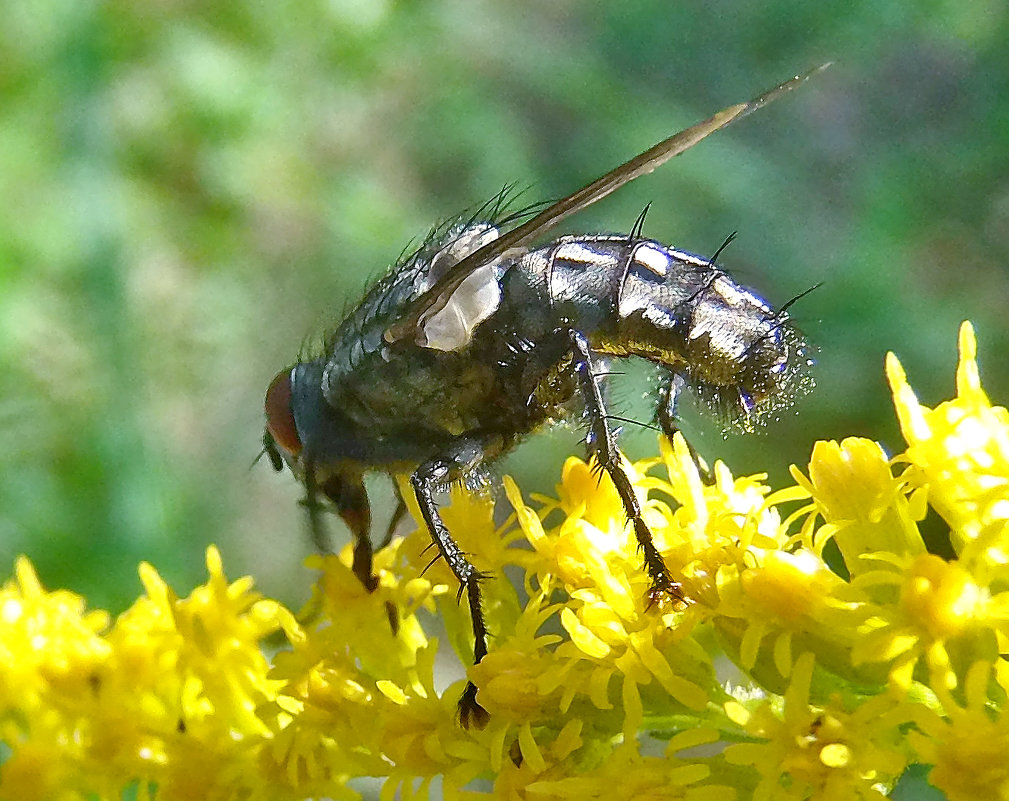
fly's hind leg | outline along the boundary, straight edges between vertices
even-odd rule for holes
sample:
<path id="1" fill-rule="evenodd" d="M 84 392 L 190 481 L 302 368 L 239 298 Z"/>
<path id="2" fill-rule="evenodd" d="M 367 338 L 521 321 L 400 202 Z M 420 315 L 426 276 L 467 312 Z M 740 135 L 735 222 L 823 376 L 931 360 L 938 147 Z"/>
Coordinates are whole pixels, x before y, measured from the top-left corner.
<path id="1" fill-rule="evenodd" d="M 501 438 L 495 435 L 464 435 L 456 440 L 439 455 L 421 464 L 410 478 L 421 512 L 433 541 L 442 557 L 460 584 L 459 597 L 466 594 L 471 615 L 474 640 L 474 664 L 479 663 L 487 653 L 487 630 L 482 608 L 480 581 L 487 577 L 474 567 L 446 528 L 440 516 L 433 494 L 440 487 L 459 480 L 484 461 L 500 452 L 502 448 Z M 481 728 L 488 722 L 488 714 L 476 700 L 477 687 L 468 681 L 459 703 L 460 723 L 466 728 L 472 727 Z"/>
<path id="2" fill-rule="evenodd" d="M 686 387 L 686 381 L 680 374 L 670 373 L 668 382 L 659 391 L 659 402 L 656 413 L 656 418 L 662 432 L 671 443 L 675 434 L 682 433 L 679 422 L 679 416 L 677 410 L 678 399 Z M 699 454 L 688 439 L 683 437 L 689 451 L 691 458 L 697 467 L 704 482 L 710 482 L 712 478 L 710 470 L 706 462 Z"/>
<path id="3" fill-rule="evenodd" d="M 681 431 L 679 423 L 679 416 L 677 411 L 678 399 L 686 385 L 685 379 L 677 373 L 670 373 L 668 382 L 659 389 L 659 402 L 656 412 L 656 419 L 664 435 L 671 441 L 676 433 Z"/>
<path id="4" fill-rule="evenodd" d="M 633 528 L 651 583 L 650 595 L 653 601 L 660 601 L 664 596 L 679 601 L 685 600 L 680 584 L 674 580 L 654 544 L 651 533 L 642 517 L 640 505 L 629 478 L 620 463 L 620 455 L 615 435 L 608 426 L 606 412 L 598 377 L 594 369 L 592 353 L 586 336 L 575 329 L 568 332 L 577 380 L 586 408 L 589 429 L 586 440 L 589 451 L 594 455 L 599 465 L 611 478 L 624 507 L 625 513 Z"/>

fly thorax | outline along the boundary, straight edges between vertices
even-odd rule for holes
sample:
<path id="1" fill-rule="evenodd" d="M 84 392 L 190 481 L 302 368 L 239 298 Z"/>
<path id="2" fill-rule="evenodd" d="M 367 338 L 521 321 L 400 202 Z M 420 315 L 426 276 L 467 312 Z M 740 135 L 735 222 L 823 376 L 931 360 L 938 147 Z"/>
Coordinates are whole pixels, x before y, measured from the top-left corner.
<path id="1" fill-rule="evenodd" d="M 486 221 L 464 225 L 456 225 L 446 233 L 444 243 L 430 259 L 430 265 L 425 272 L 425 277 L 419 288 L 418 294 L 425 292 L 433 286 L 456 264 L 466 257 L 500 237 L 500 230 Z"/>
<path id="2" fill-rule="evenodd" d="M 501 304 L 501 291 L 499 283 L 499 270 L 495 264 L 488 264 L 475 269 L 454 291 L 444 306 L 422 320 L 416 338 L 416 344 L 421 347 L 443 351 L 460 351 L 469 344 L 477 327 L 495 313 Z"/>
<path id="3" fill-rule="evenodd" d="M 465 348 L 470 342 L 477 327 L 496 312 L 501 303 L 500 274 L 498 259 L 474 269 L 452 293 L 442 306 L 424 318 L 419 326 L 415 340 L 417 346 L 442 351 L 456 351 Z M 479 223 L 465 227 L 460 227 L 450 232 L 450 240 L 432 258 L 430 268 L 421 289 L 425 291 L 436 283 L 452 267 L 466 257 L 500 237 L 499 229 L 487 223 Z"/>

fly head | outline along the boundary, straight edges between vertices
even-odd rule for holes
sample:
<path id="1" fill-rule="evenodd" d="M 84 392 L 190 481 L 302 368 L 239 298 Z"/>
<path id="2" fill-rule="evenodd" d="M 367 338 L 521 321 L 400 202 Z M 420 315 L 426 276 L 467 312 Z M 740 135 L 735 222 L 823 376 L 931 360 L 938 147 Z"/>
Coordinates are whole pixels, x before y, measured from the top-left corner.
<path id="1" fill-rule="evenodd" d="M 297 429 L 292 406 L 292 369 L 286 369 L 277 374 L 268 387 L 265 400 L 266 425 L 263 436 L 264 449 L 274 469 L 278 472 L 282 470 L 285 463 L 289 465 L 293 472 L 297 472 L 295 465 L 302 450 L 302 443 Z"/>
<path id="2" fill-rule="evenodd" d="M 265 399 L 266 424 L 264 434 L 264 448 L 274 467 L 281 470 L 285 463 L 303 483 L 309 470 L 331 472 L 342 468 L 342 463 L 356 457 L 351 427 L 325 399 L 322 387 L 323 361 L 313 361 L 298 364 L 277 374 L 268 388 Z"/>

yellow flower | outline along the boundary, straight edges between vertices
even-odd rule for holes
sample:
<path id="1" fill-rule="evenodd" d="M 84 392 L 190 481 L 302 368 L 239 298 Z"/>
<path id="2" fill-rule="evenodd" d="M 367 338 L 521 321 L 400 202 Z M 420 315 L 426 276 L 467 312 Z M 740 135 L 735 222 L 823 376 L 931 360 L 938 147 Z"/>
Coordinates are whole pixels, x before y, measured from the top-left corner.
<path id="1" fill-rule="evenodd" d="M 899 727 L 906 719 L 906 713 L 894 700 L 882 696 L 847 710 L 840 694 L 834 694 L 824 705 L 810 702 L 810 685 L 813 679 L 814 654 L 806 652 L 795 661 L 789 686 L 782 699 L 765 700 L 755 705 L 733 700 L 726 704 L 726 714 L 759 741 L 729 745 L 724 754 L 731 764 L 752 765 L 761 777 L 753 794 L 754 801 L 816 798 L 825 801 L 848 801 L 852 799 L 883 799 L 909 762 L 899 746 L 903 738 Z"/>
<path id="2" fill-rule="evenodd" d="M 590 770 L 573 772 L 571 762 L 556 758 L 571 751 L 583 729 L 572 721 L 555 741 L 544 749 L 538 747 L 530 760 L 525 743 L 518 752 L 521 759 L 505 764 L 495 784 L 495 796 L 501 798 L 534 798 L 546 801 L 582 801 L 587 798 L 605 797 L 609 801 L 638 801 L 643 798 L 661 801 L 735 801 L 739 797 L 734 789 L 711 778 L 711 767 L 689 759 L 678 759 L 677 751 L 711 743 L 717 734 L 711 730 L 693 730 L 671 738 L 662 756 L 644 756 L 634 743 L 615 748 L 602 763 Z M 519 743 L 524 742 L 520 733 Z"/>
<path id="3" fill-rule="evenodd" d="M 861 606 L 848 586 L 810 551 L 769 550 L 751 555 L 755 564 L 740 570 L 722 570 L 722 602 L 712 622 L 723 636 L 727 649 L 739 665 L 769 689 L 782 692 L 793 667 L 793 652 L 814 649 L 824 664 L 838 671 L 851 667 L 850 652 L 855 636 L 854 624 L 862 619 Z"/>
<path id="4" fill-rule="evenodd" d="M 17 561 L 15 579 L 0 588 L 0 741 L 8 754 L 0 766 L 0 799 L 118 798 L 128 786 L 142 799 L 355 799 L 352 780 L 370 777 L 381 783 L 380 798 L 514 799 L 653 798 L 698 801 L 883 798 L 909 763 L 932 764 L 932 781 L 952 799 L 1009 799 L 1009 728 L 1004 721 L 1009 671 L 1000 655 L 1009 649 L 1009 418 L 979 388 L 972 330 L 963 327 L 957 398 L 930 409 L 919 404 L 892 355 L 887 367 L 908 449 L 889 460 L 876 443 L 856 438 L 814 445 L 806 474 L 793 468 L 794 484 L 771 490 L 764 475 L 735 477 L 723 463 L 703 478 L 681 437 L 660 444 L 660 457 L 625 466 L 660 554 L 689 602 L 654 604 L 635 540 L 611 481 L 583 459 L 568 459 L 555 498 L 526 501 L 514 481 L 504 481 L 513 515 L 498 525 L 491 493 L 453 489 L 445 523 L 481 572 L 490 653 L 467 673 L 491 719 L 483 730 L 461 728 L 456 707 L 473 653 L 468 609 L 423 527 L 375 552 L 376 589 L 369 593 L 351 571 L 352 548 L 310 561 L 320 574 L 309 605 L 298 615 L 254 592 L 250 578 L 228 581 L 216 549 L 207 550 L 208 581 L 180 598 L 148 564 L 140 567 L 146 593 L 114 621 L 73 594 L 43 589 L 26 558 Z M 931 505 L 949 525 L 955 559 L 928 554 L 918 528 Z M 439 614 L 454 654 L 434 636 Z"/>
<path id="5" fill-rule="evenodd" d="M 248 579 L 229 584 L 224 578 L 218 552 L 211 548 L 206 556 L 210 580 L 186 599 L 178 599 L 149 566 L 140 567 L 147 594 L 110 627 L 107 613 L 85 612 L 82 600 L 62 591 L 45 592 L 26 561 L 19 561 L 17 582 L 3 587 L 1 605 L 5 623 L 2 632 L 0 686 L 22 689 L 20 695 L 3 699 L 4 741 L 18 747 L 0 775 L 0 797 L 27 798 L 84 797 L 89 791 L 112 797 L 130 781 L 155 782 L 165 798 L 187 798 L 233 785 L 236 775 L 258 763 L 258 746 L 268 728 L 255 712 L 259 705 L 271 699 L 278 685 L 267 678 L 268 662 L 259 644 L 289 618 L 279 605 L 251 593 Z M 48 782 L 29 782 L 32 764 L 46 763 Z"/>
<path id="6" fill-rule="evenodd" d="M 782 521 L 777 505 L 809 498 L 801 486 L 772 493 L 759 476 L 735 478 L 724 464 L 715 463 L 713 485 L 703 485 L 685 443 L 678 437 L 671 448 L 663 446 L 663 458 L 670 478 L 668 484 L 652 477 L 648 485 L 680 502 L 680 507 L 666 514 L 672 523 L 665 536 L 678 542 L 685 556 L 682 570 L 689 596 L 696 601 L 687 614 L 712 621 L 732 659 L 771 689 L 781 691 L 790 673 L 793 650 L 815 647 L 829 665 L 849 664 L 852 622 L 861 620 L 858 598 L 824 562 L 819 550 L 796 549 L 789 527 L 798 516 L 812 511 L 808 506 Z"/>
<path id="7" fill-rule="evenodd" d="M 102 669 L 110 654 L 110 648 L 100 635 L 109 626 L 109 617 L 104 611 L 86 611 L 84 599 L 67 591 L 45 592 L 32 566 L 26 558 L 19 558 L 15 568 L 15 580 L 0 589 L 0 623 L 4 635 L 0 645 L 0 664 L 3 680 L 0 684 L 0 703 L 5 707 L 31 708 L 42 703 L 42 697 L 54 689 L 70 698 L 86 698 L 100 678 Z"/>
<path id="8" fill-rule="evenodd" d="M 28 560 L 20 557 L 15 568 L 15 579 L 0 589 L 0 738 L 13 752 L 0 767 L 0 797 L 32 801 L 97 786 L 97 774 L 90 774 L 81 734 L 94 728 L 88 715 L 101 712 L 94 703 L 111 650 L 101 637 L 110 622 L 106 612 L 85 610 L 84 599 L 66 591 L 46 592 Z"/>
<path id="9" fill-rule="evenodd" d="M 782 547 L 788 540 L 777 510 L 767 499 L 771 489 L 764 484 L 765 475 L 735 478 L 726 465 L 718 461 L 713 468 L 713 483 L 704 484 L 684 439 L 678 435 L 672 444 L 661 441 L 660 446 L 669 481 L 652 477 L 644 483 L 678 505 L 674 511 L 660 498 L 652 502 L 653 507 L 663 511 L 667 522 L 663 528 L 658 520 L 655 525 L 668 540 L 671 556 L 666 559 L 683 576 L 686 592 L 695 603 L 694 614 L 705 615 L 719 606 L 720 571 L 727 567 L 744 568 L 755 554 Z"/>
<path id="10" fill-rule="evenodd" d="M 927 492 L 929 503 L 950 525 L 952 544 L 959 554 L 969 542 L 980 539 L 986 527 L 998 523 L 998 539 L 989 543 L 983 556 L 1002 567 L 1009 562 L 1009 547 L 1004 528 L 1009 518 L 1009 415 L 1004 407 L 991 405 L 980 384 L 976 356 L 976 340 L 972 326 L 965 322 L 960 329 L 960 360 L 956 375 L 957 397 L 932 409 L 921 405 L 907 382 L 903 369 L 893 354 L 888 354 L 886 367 L 897 413 L 908 448 L 904 458 L 911 466 L 908 481 Z"/>
<path id="11" fill-rule="evenodd" d="M 560 689 L 566 678 L 565 661 L 557 658 L 553 646 L 563 638 L 556 634 L 538 634 L 539 630 L 559 612 L 560 604 L 548 604 L 546 593 L 540 592 L 537 597 L 531 598 L 510 632 L 498 632 L 493 651 L 470 671 L 470 676 L 480 689 L 479 700 L 494 719 L 518 723 L 538 721 L 556 714 L 561 696 Z"/>
<path id="12" fill-rule="evenodd" d="M 652 608 L 648 598 L 649 580 L 642 568 L 634 537 L 628 530 L 619 499 L 609 479 L 598 475 L 588 463 L 572 458 L 565 465 L 559 490 L 560 503 L 548 504 L 538 515 L 525 505 L 514 482 L 506 480 L 506 489 L 520 526 L 540 558 L 534 561 L 537 582 L 543 594 L 562 589 L 569 599 L 559 610 L 559 622 L 569 637 L 557 647 L 553 657 L 563 663 L 543 675 L 542 691 L 560 689 L 559 710 L 570 713 L 585 703 L 602 712 L 614 708 L 608 692 L 612 680 L 619 680 L 622 697 L 633 699 L 630 707 L 624 704 L 623 732 L 630 735 L 640 724 L 638 686 L 656 683 L 665 691 L 664 703 L 695 709 L 704 708 L 714 676 L 708 660 L 693 653 L 674 653 L 679 635 L 669 627 L 674 615 Z M 552 531 L 543 531 L 542 520 L 558 509 L 566 513 L 565 519 Z M 664 550 L 661 528 L 653 525 L 657 548 Z M 641 477 L 633 465 L 625 466 L 634 481 Z M 674 670 L 671 660 L 690 665 L 687 670 Z M 650 514 L 649 523 L 656 523 L 657 516 Z M 592 495 L 592 505 L 583 499 Z"/>
<path id="13" fill-rule="evenodd" d="M 998 613 L 998 604 L 992 604 L 987 590 L 977 585 L 957 562 L 949 563 L 932 554 L 922 554 L 912 559 L 893 559 L 888 567 L 899 566 L 898 573 L 889 569 L 865 574 L 860 578 L 878 588 L 890 586 L 898 592 L 894 602 L 874 604 L 870 615 L 860 629 L 860 636 L 851 653 L 852 663 L 887 662 L 890 683 L 903 692 L 908 689 L 920 660 L 924 659 L 928 672 L 918 677 L 933 687 L 956 688 L 958 674 L 982 653 L 994 658 L 998 654 L 996 631 L 1007 632 L 1004 613 Z"/>
<path id="14" fill-rule="evenodd" d="M 937 691 L 942 705 L 940 711 L 920 707 L 916 714 L 917 731 L 910 732 L 908 736 L 922 761 L 933 766 L 929 777 L 930 783 L 944 792 L 949 801 L 977 801 L 981 799 L 1003 801 L 1009 800 L 1009 761 L 1005 758 L 1009 750 L 1009 717 L 1004 708 L 993 708 L 990 683 L 992 672 L 991 662 L 979 661 L 970 666 L 965 683 L 965 703 L 961 705 L 942 687 Z M 998 695 L 1004 699 L 1007 687 L 1004 682 Z"/>
<path id="15" fill-rule="evenodd" d="M 804 530 L 806 545 L 820 554 L 828 541 L 833 540 L 840 550 L 849 574 L 855 576 L 875 565 L 865 558 L 877 552 L 903 555 L 924 553 L 925 548 L 918 531 L 915 518 L 905 494 L 903 481 L 892 476 L 889 462 L 878 443 L 859 438 L 849 438 L 840 442 L 822 441 L 815 444 L 809 466 L 809 479 L 793 468 L 793 476 L 814 501 L 812 512 L 826 523 L 815 529 L 815 517 L 808 518 Z"/>

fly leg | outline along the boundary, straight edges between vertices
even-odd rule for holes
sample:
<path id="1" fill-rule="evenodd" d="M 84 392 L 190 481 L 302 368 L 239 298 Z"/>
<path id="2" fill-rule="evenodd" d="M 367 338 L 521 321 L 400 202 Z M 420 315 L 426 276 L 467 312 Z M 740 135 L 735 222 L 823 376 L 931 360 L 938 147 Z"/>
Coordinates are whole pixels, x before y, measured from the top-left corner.
<path id="1" fill-rule="evenodd" d="M 373 546 L 370 538 L 371 522 L 370 504 L 361 474 L 342 473 L 338 472 L 330 475 L 318 486 L 324 495 L 331 501 L 355 538 L 352 568 L 355 575 L 369 592 L 373 592 L 378 586 L 378 578 L 373 573 Z"/>
<path id="2" fill-rule="evenodd" d="M 482 610 L 480 581 L 487 577 L 474 567 L 444 525 L 432 494 L 437 488 L 460 479 L 486 459 L 500 452 L 503 445 L 499 436 L 461 436 L 439 455 L 421 464 L 410 479 L 430 535 L 439 552 L 460 584 L 459 599 L 465 591 L 470 609 L 474 639 L 474 664 L 479 663 L 487 653 L 487 629 Z M 459 703 L 460 723 L 465 728 L 486 726 L 488 714 L 476 701 L 477 687 L 468 681 Z"/>
<path id="3" fill-rule="evenodd" d="M 679 416 L 677 412 L 678 399 L 682 391 L 686 386 L 685 378 L 673 372 L 669 377 L 669 382 L 659 389 L 659 403 L 656 413 L 657 421 L 664 435 L 671 441 L 676 433 L 681 431 L 679 423 Z"/>
<path id="4" fill-rule="evenodd" d="M 591 349 L 584 334 L 573 329 L 568 332 L 576 377 L 586 408 L 589 429 L 586 440 L 589 451 L 594 455 L 601 468 L 607 472 L 613 482 L 624 508 L 626 516 L 631 523 L 651 582 L 650 597 L 654 603 L 668 596 L 680 602 L 684 599 L 680 584 L 672 578 L 652 539 L 652 535 L 642 517 L 640 505 L 627 475 L 620 463 L 620 454 L 614 433 L 609 429 L 602 393 L 593 366 Z"/>
<path id="5" fill-rule="evenodd" d="M 672 373 L 667 384 L 659 390 L 659 403 L 656 414 L 658 424 L 665 436 L 671 443 L 675 434 L 682 433 L 679 423 L 679 416 L 677 412 L 677 405 L 679 397 L 686 386 L 686 381 L 680 374 Z M 700 456 L 691 443 L 683 436 L 691 458 L 697 466 L 703 480 L 709 483 L 712 477 L 707 464 Z"/>
<path id="6" fill-rule="evenodd" d="M 329 555 L 333 552 L 328 534 L 323 524 L 322 515 L 324 508 L 318 497 L 320 491 L 314 466 L 310 462 L 305 469 L 304 483 L 306 490 L 306 496 L 301 502 L 308 512 L 310 534 L 313 546 L 318 554 Z"/>
<path id="7" fill-rule="evenodd" d="M 384 548 L 389 545 L 396 530 L 408 511 L 407 507 L 400 492 L 399 486 L 397 482 L 393 481 L 393 485 L 396 497 L 397 503 L 389 522 L 385 535 L 378 549 Z"/>
<path id="8" fill-rule="evenodd" d="M 379 587 L 379 581 L 373 570 L 373 545 L 370 537 L 371 521 L 370 503 L 363 481 L 363 474 L 359 472 L 335 472 L 328 475 L 320 483 L 314 470 L 307 469 L 306 476 L 307 497 L 305 503 L 309 510 L 313 539 L 320 552 L 326 554 L 331 553 L 320 515 L 322 508 L 315 495 L 319 491 L 329 499 L 354 536 L 352 572 L 370 594 Z M 386 601 L 386 612 L 393 635 L 398 632 L 399 623 L 397 610 L 391 601 Z"/>

